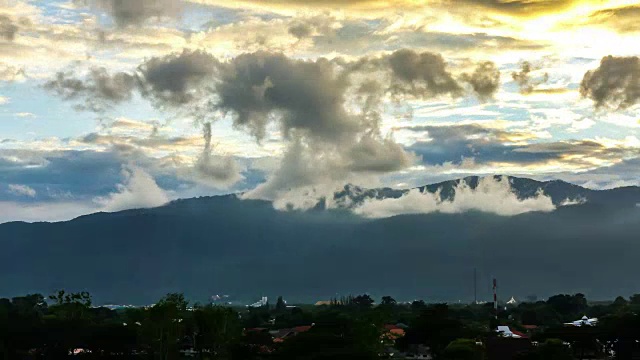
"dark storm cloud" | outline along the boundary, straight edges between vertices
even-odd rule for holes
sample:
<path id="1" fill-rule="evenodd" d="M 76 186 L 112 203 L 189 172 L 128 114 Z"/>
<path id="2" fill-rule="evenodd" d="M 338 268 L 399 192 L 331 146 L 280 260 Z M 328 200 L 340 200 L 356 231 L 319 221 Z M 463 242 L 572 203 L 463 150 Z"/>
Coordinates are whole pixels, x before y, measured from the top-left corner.
<path id="1" fill-rule="evenodd" d="M 83 79 L 74 78 L 72 71 L 64 72 L 58 72 L 55 78 L 45 83 L 44 88 L 65 99 L 75 101 L 80 100 L 79 109 L 97 112 L 103 112 L 114 105 L 131 99 L 132 94 L 138 84 L 135 76 L 127 73 L 122 73 L 109 74 L 105 68 L 92 68 L 87 76 Z"/>
<path id="2" fill-rule="evenodd" d="M 139 25 L 150 19 L 156 19 L 179 16 L 183 5 L 183 0 L 73 0 L 78 4 L 86 6 L 87 5 L 105 12 L 110 15 L 117 25 L 123 27 L 131 25 Z"/>
<path id="3" fill-rule="evenodd" d="M 453 96 L 457 96 L 461 94 L 463 89 L 453 77 L 448 70 L 445 62 L 441 55 L 427 52 L 419 53 L 412 50 L 404 49 L 392 53 L 387 59 L 394 77 L 395 82 L 391 87 L 392 92 L 399 95 L 408 94 L 420 98 L 428 98 L 446 94 Z"/>
<path id="4" fill-rule="evenodd" d="M 485 101 L 492 98 L 498 89 L 500 84 L 500 71 L 493 62 L 487 61 L 478 64 L 474 72 L 470 74 L 464 74 L 462 78 L 471 85 L 472 89 L 477 95 L 480 100 Z"/>
<path id="5" fill-rule="evenodd" d="M 464 73 L 459 76 L 454 76 L 444 59 L 441 55 L 429 52 L 417 52 L 413 50 L 403 49 L 378 58 L 369 58 L 365 57 L 356 62 L 345 64 L 349 71 L 366 74 L 378 71 L 389 73 L 389 80 L 384 90 L 400 100 L 407 98 L 428 99 L 444 96 L 457 97 L 465 95 L 464 83 L 468 83 L 476 96 L 483 101 L 489 100 L 498 89 L 500 84 L 500 72 L 493 62 L 487 61 L 478 63 L 473 73 Z"/>
<path id="6" fill-rule="evenodd" d="M 609 55 L 602 59 L 598 68 L 587 72 L 584 76 L 580 88 L 581 96 L 592 99 L 596 108 L 606 108 L 614 110 L 618 110 L 625 109 L 640 102 L 640 58 L 635 56 L 631 57 L 617 57 Z"/>
<path id="7" fill-rule="evenodd" d="M 291 59 L 281 54 L 260 52 L 240 55 L 226 65 L 216 88 L 220 100 L 218 105 L 222 110 L 231 111 L 235 114 L 234 121 L 235 126 L 246 129 L 259 140 L 265 137 L 267 124 L 272 114 L 279 113 L 281 128 L 286 136 L 294 129 L 303 131 L 311 136 L 327 140 L 334 139 L 338 140 L 358 132 L 362 126 L 358 118 L 350 115 L 345 108 L 345 93 L 349 85 L 348 79 L 336 73 L 334 64 L 327 60 L 305 61 Z"/>
<path id="8" fill-rule="evenodd" d="M 18 32 L 19 28 L 13 21 L 11 18 L 6 15 L 0 15 L 0 39 L 3 39 L 7 41 L 13 41 L 17 32 Z"/>
<path id="9" fill-rule="evenodd" d="M 241 55 L 222 66 L 220 79 L 215 88 L 219 100 L 217 105 L 220 109 L 232 113 L 235 127 L 244 129 L 259 141 L 265 138 L 268 123 L 275 123 L 287 140 L 287 148 L 278 169 L 269 176 L 266 182 L 244 196 L 248 197 L 274 200 L 293 189 L 344 181 L 357 173 L 383 173 L 405 168 L 414 161 L 414 157 L 390 138 L 384 138 L 380 132 L 381 91 L 386 87 L 371 83 L 353 83 L 354 68 L 363 69 L 372 64 L 374 70 L 379 70 L 380 59 L 370 63 L 368 58 L 357 66 L 350 63 L 334 62 L 322 58 L 310 61 L 292 59 L 280 54 L 258 52 Z M 350 105 L 357 107 L 359 111 L 350 109 Z M 383 70 L 390 71 L 387 65 Z"/>
<path id="10" fill-rule="evenodd" d="M 85 100 L 90 110 L 102 109 L 94 103 L 116 103 L 126 100 L 136 88 L 162 110 L 186 111 L 205 126 L 205 149 L 194 168 L 185 177 L 201 179 L 203 174 L 212 180 L 241 179 L 238 168 L 226 159 L 211 155 L 210 134 L 206 126 L 222 113 L 230 115 L 236 128 L 245 131 L 259 141 L 270 138 L 267 130 L 272 124 L 286 140 L 287 148 L 279 169 L 267 181 L 266 185 L 253 191 L 256 197 L 274 199 L 280 192 L 296 187 L 346 180 L 356 174 L 382 174 L 403 169 L 415 162 L 415 156 L 380 131 L 384 96 L 391 94 L 397 102 L 413 98 L 428 99 L 442 96 L 461 97 L 466 91 L 462 81 L 467 82 L 478 96 L 485 99 L 496 91 L 499 73 L 492 63 L 481 63 L 473 74 L 465 75 L 459 82 L 449 70 L 442 56 L 432 53 L 400 50 L 388 55 L 371 58 L 365 57 L 353 62 L 320 58 L 315 60 L 298 60 L 278 53 L 260 52 L 243 54 L 222 63 L 206 53 L 188 51 L 150 59 L 138 67 L 134 75 L 121 73 L 111 76 L 95 71 L 85 80 L 70 79 L 62 73 L 46 87 L 66 99 Z M 120 146 L 142 146 L 132 140 L 127 143 L 118 142 Z M 85 141 L 108 141 L 101 137 Z M 380 74 L 379 80 L 372 80 Z"/>
<path id="11" fill-rule="evenodd" d="M 84 104 L 80 105 L 79 109 L 97 112 L 102 112 L 112 105 L 130 100 L 133 92 L 138 91 L 144 96 L 148 98 L 159 108 L 174 107 L 179 107 L 196 100 L 200 100 L 202 96 L 208 89 L 203 83 L 213 81 L 212 76 L 219 63 L 207 52 L 185 50 L 181 53 L 172 54 L 162 57 L 154 57 L 141 64 L 133 74 L 122 72 L 109 74 L 105 68 L 92 68 L 85 78 L 74 77 L 72 71 L 61 72 L 57 73 L 55 78 L 47 82 L 44 87 L 66 100 L 84 100 Z"/>
<path id="12" fill-rule="evenodd" d="M 403 147 L 391 139 L 378 140 L 371 137 L 364 136 L 357 145 L 352 147 L 349 151 L 350 164 L 348 166 L 348 170 L 356 172 L 364 172 L 387 173 L 404 169 L 412 163 L 413 157 L 407 153 Z"/>
<path id="13" fill-rule="evenodd" d="M 193 101 L 203 89 L 203 82 L 211 81 L 214 73 L 219 63 L 213 56 L 203 51 L 193 51 L 185 50 L 181 53 L 172 54 L 162 57 L 154 57 L 140 65 L 138 69 L 141 80 L 143 94 L 156 100 L 162 105 L 179 106 Z"/>

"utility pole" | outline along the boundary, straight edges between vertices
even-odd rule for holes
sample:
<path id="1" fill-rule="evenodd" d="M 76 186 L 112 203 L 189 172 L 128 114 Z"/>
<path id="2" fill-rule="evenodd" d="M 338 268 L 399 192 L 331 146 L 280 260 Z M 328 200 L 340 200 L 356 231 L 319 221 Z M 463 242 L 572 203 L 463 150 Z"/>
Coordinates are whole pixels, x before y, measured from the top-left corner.
<path id="1" fill-rule="evenodd" d="M 497 321 L 498 317 L 498 310 L 497 291 L 497 282 L 495 278 L 493 278 L 493 296 L 494 306 L 495 318 Z"/>

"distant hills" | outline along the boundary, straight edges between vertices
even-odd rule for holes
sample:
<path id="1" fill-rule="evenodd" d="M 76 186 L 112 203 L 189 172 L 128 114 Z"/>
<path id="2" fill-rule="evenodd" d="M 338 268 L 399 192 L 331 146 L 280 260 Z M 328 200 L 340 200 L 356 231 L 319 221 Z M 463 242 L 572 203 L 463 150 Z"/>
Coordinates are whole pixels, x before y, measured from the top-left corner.
<path id="1" fill-rule="evenodd" d="M 514 216 L 501 216 L 475 211 L 451 214 L 439 213 L 397 216 L 373 220 L 360 217 L 349 211 L 368 199 L 400 198 L 406 190 L 382 189 L 365 189 L 349 186 L 334 195 L 335 210 L 321 210 L 323 203 L 311 211 L 276 211 L 270 202 L 240 199 L 233 195 L 178 200 L 158 208 L 94 214 L 59 223 L 0 223 L 0 298 L 34 292 L 47 293 L 59 288 L 90 291 L 98 303 L 151 303 L 169 291 L 181 291 L 194 300 L 205 301 L 214 294 L 227 294 L 240 301 L 254 301 L 264 294 L 271 297 L 282 295 L 290 301 L 310 302 L 344 294 L 369 292 L 375 296 L 392 295 L 401 301 L 419 298 L 432 301 L 470 301 L 473 297 L 473 270 L 477 268 L 479 296 L 489 300 L 490 278 L 497 277 L 501 296 L 518 298 L 533 294 L 543 297 L 560 292 L 585 292 L 588 297 L 600 299 L 640 292 L 636 254 L 640 249 L 640 187 L 595 191 L 561 181 L 540 182 L 524 178 L 509 178 L 513 191 L 522 199 L 534 196 L 541 188 L 557 206 L 569 199 L 579 205 L 560 206 L 553 212 L 530 212 Z M 456 180 L 424 186 L 420 191 L 439 192 L 444 199 L 455 199 Z M 471 189 L 478 185 L 479 178 L 465 178 Z"/>

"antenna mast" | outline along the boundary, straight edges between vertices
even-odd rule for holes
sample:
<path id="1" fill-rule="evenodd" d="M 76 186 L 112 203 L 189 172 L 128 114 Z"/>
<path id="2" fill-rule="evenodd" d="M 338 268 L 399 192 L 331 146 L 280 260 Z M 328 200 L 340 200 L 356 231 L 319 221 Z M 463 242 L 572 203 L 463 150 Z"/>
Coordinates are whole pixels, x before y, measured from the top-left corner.
<path id="1" fill-rule="evenodd" d="M 496 321 L 498 317 L 498 311 L 497 292 L 497 282 L 495 278 L 493 278 L 493 297 L 494 307 L 495 317 Z"/>

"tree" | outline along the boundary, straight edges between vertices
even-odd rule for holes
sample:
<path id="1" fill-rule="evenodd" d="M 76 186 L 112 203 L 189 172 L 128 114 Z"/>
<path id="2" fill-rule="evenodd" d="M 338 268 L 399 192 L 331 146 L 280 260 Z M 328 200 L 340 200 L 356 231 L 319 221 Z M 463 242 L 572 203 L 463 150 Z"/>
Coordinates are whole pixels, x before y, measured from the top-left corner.
<path id="1" fill-rule="evenodd" d="M 630 296 L 630 300 L 629 302 L 634 305 L 640 305 L 640 294 L 634 294 Z"/>
<path id="2" fill-rule="evenodd" d="M 183 294 L 177 293 L 168 294 L 146 312 L 146 318 L 142 323 L 141 334 L 144 344 L 147 348 L 150 356 L 156 359 L 166 360 L 178 358 L 180 341 L 184 338 L 185 330 L 185 314 L 188 303 L 185 299 Z"/>
<path id="3" fill-rule="evenodd" d="M 619 296 L 614 300 L 613 304 L 614 306 L 619 307 L 627 305 L 628 301 L 621 296 Z"/>
<path id="4" fill-rule="evenodd" d="M 362 294 L 364 295 L 359 295 L 354 298 L 353 297 L 352 304 L 359 308 L 369 308 L 373 305 L 375 301 L 371 298 L 371 296 L 367 294 Z"/>
<path id="5" fill-rule="evenodd" d="M 574 357 L 570 348 L 564 344 L 562 340 L 558 339 L 547 339 L 544 343 L 540 344 L 538 348 L 529 351 L 518 356 L 516 360 L 572 360 Z"/>
<path id="6" fill-rule="evenodd" d="M 211 305 L 201 307 L 196 307 L 193 313 L 194 332 L 193 337 L 194 348 L 199 352 L 201 359 L 205 350 L 214 355 L 214 358 L 226 357 L 231 351 L 232 347 L 237 344 L 242 333 L 241 326 L 236 312 L 229 308 Z"/>
<path id="7" fill-rule="evenodd" d="M 579 293 L 574 295 L 567 295 L 565 294 L 552 296 L 547 300 L 547 304 L 553 308 L 557 313 L 561 314 L 564 320 L 569 320 L 575 318 L 575 317 L 584 315 L 584 314 L 588 307 L 587 300 L 583 294 Z"/>
<path id="8" fill-rule="evenodd" d="M 337 311 L 328 311 L 319 314 L 315 324 L 309 331 L 299 334 L 285 341 L 276 358 L 288 360 L 309 359 L 373 359 L 378 359 L 382 348 L 381 340 L 382 330 L 365 312 L 358 311 L 354 314 L 347 315 L 343 312 Z"/>
<path id="9" fill-rule="evenodd" d="M 286 304 L 284 301 L 282 296 L 278 296 L 275 308 L 276 312 L 282 312 L 286 310 Z"/>
<path id="10" fill-rule="evenodd" d="M 485 351 L 483 347 L 479 345 L 477 345 L 475 340 L 471 339 L 456 339 L 448 344 L 446 348 L 442 351 L 442 358 L 448 360 L 480 360 L 484 359 Z"/>
<path id="11" fill-rule="evenodd" d="M 393 306 L 397 304 L 396 300 L 390 296 L 383 296 L 381 300 L 381 301 L 380 305 L 385 306 Z"/>
<path id="12" fill-rule="evenodd" d="M 422 312 L 427 307 L 425 302 L 422 300 L 416 300 L 411 303 L 411 308 L 413 312 Z"/>
<path id="13" fill-rule="evenodd" d="M 466 338 L 476 336 L 465 328 L 462 322 L 452 314 L 449 308 L 446 304 L 437 304 L 426 307 L 414 321 L 404 337 L 400 339 L 399 344 L 403 348 L 408 348 L 409 345 L 416 344 L 422 344 L 430 347 L 432 353 L 436 356 L 440 355 L 450 342 L 459 338 Z"/>
<path id="14" fill-rule="evenodd" d="M 77 320 L 86 317 L 92 303 L 91 295 L 87 292 L 71 293 L 67 293 L 63 290 L 59 290 L 58 292 L 49 296 L 49 299 L 54 300 L 55 304 L 50 309 L 59 316 L 67 319 L 68 320 Z"/>

